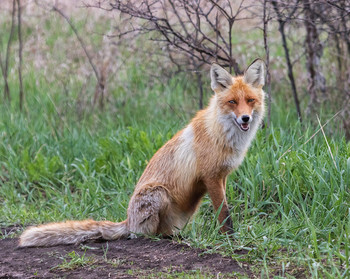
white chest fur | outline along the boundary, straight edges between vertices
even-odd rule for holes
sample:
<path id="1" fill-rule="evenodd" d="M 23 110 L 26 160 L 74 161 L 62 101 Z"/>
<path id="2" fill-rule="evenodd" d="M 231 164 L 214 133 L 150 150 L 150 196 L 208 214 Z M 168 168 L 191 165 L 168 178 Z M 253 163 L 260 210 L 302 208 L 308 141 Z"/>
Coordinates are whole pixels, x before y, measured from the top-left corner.
<path id="1" fill-rule="evenodd" d="M 261 117 L 258 113 L 253 113 L 253 120 L 248 131 L 242 131 L 234 122 L 234 115 L 228 114 L 223 114 L 218 118 L 219 122 L 222 126 L 223 133 L 226 139 L 227 144 L 231 147 L 233 151 L 231 155 L 227 156 L 226 160 L 224 162 L 224 166 L 232 170 L 238 168 L 243 161 L 246 153 L 251 143 L 254 138 L 258 128 L 261 122 Z"/>
<path id="2" fill-rule="evenodd" d="M 223 164 L 227 169 L 231 171 L 232 170 L 236 169 L 240 166 L 244 159 L 245 155 L 246 152 L 244 152 L 237 154 L 239 153 L 232 154 L 232 155 L 227 157 Z"/>

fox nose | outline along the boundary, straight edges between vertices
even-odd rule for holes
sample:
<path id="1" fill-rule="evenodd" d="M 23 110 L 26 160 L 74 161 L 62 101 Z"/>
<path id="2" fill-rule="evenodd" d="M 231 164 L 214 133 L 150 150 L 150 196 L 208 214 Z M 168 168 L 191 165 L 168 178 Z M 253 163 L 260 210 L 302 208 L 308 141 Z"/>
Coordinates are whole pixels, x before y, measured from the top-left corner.
<path id="1" fill-rule="evenodd" d="M 243 115 L 241 118 L 244 123 L 245 123 L 249 122 L 250 118 L 250 116 L 248 115 Z"/>

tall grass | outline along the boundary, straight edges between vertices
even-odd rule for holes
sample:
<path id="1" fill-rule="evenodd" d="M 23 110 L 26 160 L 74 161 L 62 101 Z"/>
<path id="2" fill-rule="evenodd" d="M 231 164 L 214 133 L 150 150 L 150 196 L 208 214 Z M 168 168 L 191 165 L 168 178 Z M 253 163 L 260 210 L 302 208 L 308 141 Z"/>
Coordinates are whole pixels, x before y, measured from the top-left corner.
<path id="1" fill-rule="evenodd" d="M 182 89 L 187 86 L 191 90 L 190 81 L 176 77 L 167 84 L 151 86 L 141 82 L 142 71 L 136 67 L 129 70 L 135 74 L 128 81 L 135 91 L 122 108 L 109 108 L 102 112 L 86 113 L 78 118 L 71 106 L 64 112 L 65 96 L 58 97 L 59 88 L 51 87 L 43 82 L 34 90 L 31 84 L 40 79 L 40 72 L 31 80 L 26 80 L 27 110 L 23 114 L 5 105 L 1 106 L 0 141 L 0 156 L 1 198 L 0 217 L 1 225 L 20 224 L 26 225 L 58 220 L 91 218 L 118 221 L 125 219 L 127 205 L 134 186 L 152 155 L 193 115 L 194 109 L 189 113 L 183 113 L 181 102 L 188 103 Z M 251 262 L 262 268 L 264 274 L 273 273 L 275 269 L 291 272 L 288 267 L 305 267 L 305 272 L 316 276 L 342 276 L 348 273 L 348 238 L 350 226 L 349 208 L 350 160 L 350 144 L 340 135 L 328 136 L 329 150 L 323 134 L 319 133 L 308 141 L 319 128 L 298 123 L 294 114 L 284 115 L 276 102 L 271 127 L 260 130 L 242 166 L 229 177 L 227 193 L 236 232 L 234 241 L 220 234 L 209 199 L 205 198 L 200 210 L 194 219 L 182 232 L 185 240 L 196 246 L 222 252 L 243 261 Z M 237 249 L 248 250 L 248 254 L 235 253 Z"/>

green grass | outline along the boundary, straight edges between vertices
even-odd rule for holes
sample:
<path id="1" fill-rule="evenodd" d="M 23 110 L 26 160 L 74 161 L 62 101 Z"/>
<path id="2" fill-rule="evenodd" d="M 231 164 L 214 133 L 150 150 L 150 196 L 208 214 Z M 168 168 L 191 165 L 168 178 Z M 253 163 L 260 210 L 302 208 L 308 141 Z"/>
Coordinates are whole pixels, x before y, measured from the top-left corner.
<path id="1" fill-rule="evenodd" d="M 25 64 L 24 90 L 26 95 L 24 111 L 20 114 L 16 95 L 18 84 L 16 74 L 11 75 L 9 80 L 13 98 L 11 105 L 0 104 L 0 225 L 21 224 L 25 225 L 70 219 L 87 219 L 120 221 L 126 218 L 126 209 L 135 184 L 153 154 L 193 116 L 197 107 L 195 82 L 185 74 L 174 75 L 167 83 L 163 83 L 144 73 L 151 70 L 137 56 L 130 59 L 118 78 L 110 87 L 110 101 L 102 111 L 87 106 L 78 111 L 76 103 L 82 81 L 74 75 L 67 76 L 65 80 L 69 94 L 65 94 L 61 82 L 49 82 L 46 72 L 36 70 L 30 62 Z M 349 278 L 350 192 L 350 145 L 337 128 L 337 118 L 324 128 L 330 149 L 321 131 L 309 141 L 319 127 L 306 122 L 302 125 L 297 121 L 294 107 L 287 86 L 273 84 L 274 97 L 271 127 L 260 130 L 241 167 L 228 178 L 227 196 L 236 231 L 234 240 L 221 235 L 209 200 L 206 196 L 198 213 L 181 233 L 181 239 L 195 247 L 205 248 L 208 253 L 219 252 L 251 265 L 256 275 L 261 277 L 292 278 L 298 276 L 317 278 Z M 64 41 L 65 36 L 73 36 L 57 30 L 47 40 L 48 46 L 54 48 L 56 36 Z M 321 116 L 322 125 L 332 115 L 331 111 L 324 111 Z M 93 95 L 94 81 L 90 81 L 87 86 L 87 96 Z M 209 83 L 204 74 L 206 97 L 210 95 Z M 63 54 L 57 49 L 56 57 L 61 60 Z M 311 116 L 310 122 L 317 123 L 316 116 Z M 193 278 L 200 278 L 201 274 L 194 274 Z M 46 28 L 52 28 L 52 24 L 48 22 Z M 75 255 L 74 259 L 80 260 L 81 256 Z M 240 249 L 247 253 L 236 253 Z M 0 89 L 4 85 L 0 79 Z M 180 273 L 174 278 L 182 278 Z"/>
<path id="2" fill-rule="evenodd" d="M 136 270 L 132 269 L 134 270 L 129 270 L 128 273 L 130 275 L 136 276 L 137 278 L 144 279 L 160 278 L 169 279 L 211 279 L 220 278 L 227 279 L 232 278 L 236 279 L 240 278 L 242 279 L 249 278 L 245 276 L 238 273 L 234 272 L 230 274 L 221 274 L 221 273 L 214 275 L 208 272 L 196 270 L 194 271 L 189 271 L 175 272 L 170 270 L 167 272 L 155 272 L 149 271 L 147 272 L 143 270 Z"/>
<path id="3" fill-rule="evenodd" d="M 136 183 L 152 154 L 178 130 L 193 113 L 182 114 L 180 119 L 162 105 L 164 92 L 173 92 L 165 98 L 179 98 L 171 104 L 179 111 L 183 102 L 187 102 L 182 89 L 188 81 L 170 81 L 168 85 L 150 87 L 137 81 L 136 76 L 131 86 L 141 87 L 124 108 L 114 115 L 112 107 L 102 112 L 86 113 L 80 120 L 71 107 L 66 113 L 56 112 L 63 109 L 64 100 L 53 100 L 56 88 L 50 88 L 43 83 L 37 90 L 35 96 L 29 97 L 31 79 L 27 83 L 27 100 L 26 111 L 22 114 L 3 105 L 1 110 L 0 137 L 0 161 L 1 193 L 0 221 L 2 226 L 13 224 L 36 224 L 51 221 L 92 218 L 120 221 L 126 217 L 126 210 L 130 196 Z M 306 274 L 323 278 L 348 275 L 349 269 L 348 251 L 350 228 L 350 200 L 348 188 L 350 180 L 350 144 L 338 134 L 328 138 L 334 162 L 321 132 L 306 143 L 318 128 L 299 124 L 293 115 L 286 115 L 273 122 L 271 127 L 260 130 L 242 166 L 228 178 L 227 196 L 236 231 L 234 241 L 221 235 L 209 199 L 205 198 L 200 210 L 192 222 L 182 232 L 185 241 L 196 247 L 206 248 L 208 252 L 220 252 L 256 266 L 259 274 L 263 277 L 277 270 L 289 272 L 288 266 L 304 268 Z M 273 119 L 282 113 L 278 107 L 273 107 Z M 147 107 L 147 99 L 141 97 L 146 93 L 152 102 Z M 236 249 L 249 251 L 243 255 L 235 253 Z M 142 111 L 136 100 L 140 100 Z"/>
<path id="4" fill-rule="evenodd" d="M 81 256 L 78 252 L 73 251 L 64 256 L 61 256 L 60 259 L 62 259 L 62 263 L 52 268 L 52 269 L 56 269 L 62 271 L 73 270 L 78 268 L 83 267 L 89 266 L 89 268 L 94 268 L 91 265 L 95 263 L 97 261 L 91 257 L 86 257 L 85 255 L 85 251 Z"/>

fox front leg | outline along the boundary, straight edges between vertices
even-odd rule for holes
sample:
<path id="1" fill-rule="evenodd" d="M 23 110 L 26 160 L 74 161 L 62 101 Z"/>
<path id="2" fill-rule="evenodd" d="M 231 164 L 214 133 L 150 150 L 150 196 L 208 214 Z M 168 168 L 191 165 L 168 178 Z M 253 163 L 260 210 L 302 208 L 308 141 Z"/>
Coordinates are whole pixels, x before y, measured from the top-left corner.
<path id="1" fill-rule="evenodd" d="M 226 178 L 222 178 L 218 179 L 208 179 L 204 181 L 208 191 L 208 193 L 212 201 L 215 211 L 217 211 L 221 208 L 218 218 L 221 225 L 222 224 L 221 230 L 223 233 L 227 233 L 231 234 L 234 232 L 233 229 L 233 224 L 232 219 L 230 215 L 227 203 L 225 189 L 226 191 Z"/>

